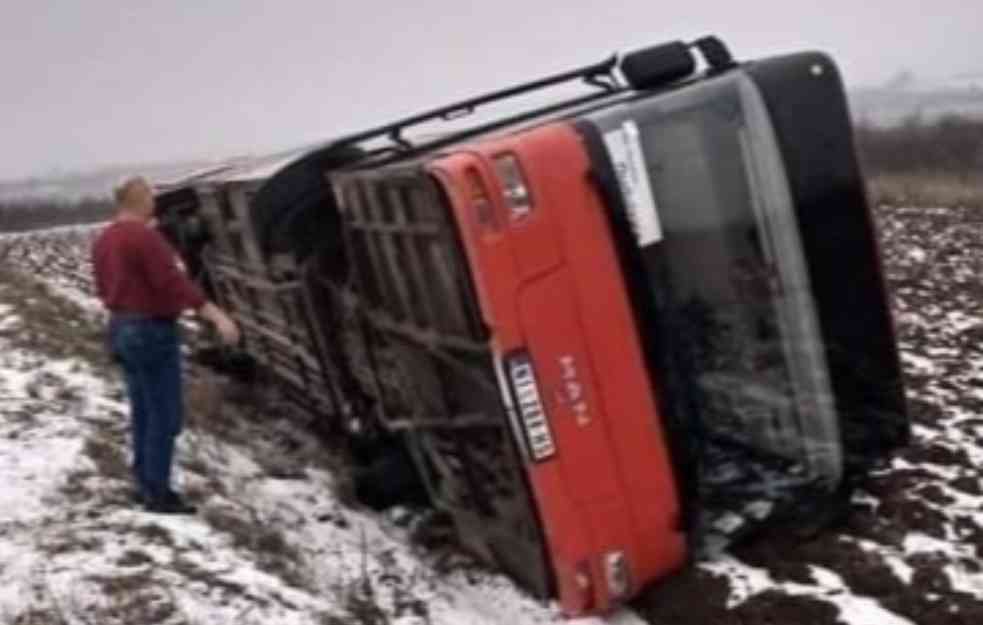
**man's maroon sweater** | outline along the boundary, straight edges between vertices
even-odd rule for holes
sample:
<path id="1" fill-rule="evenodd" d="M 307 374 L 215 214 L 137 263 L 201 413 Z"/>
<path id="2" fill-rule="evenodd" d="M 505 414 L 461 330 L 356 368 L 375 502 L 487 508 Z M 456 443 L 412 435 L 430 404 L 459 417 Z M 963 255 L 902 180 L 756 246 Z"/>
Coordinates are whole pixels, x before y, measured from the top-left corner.
<path id="1" fill-rule="evenodd" d="M 117 220 L 103 230 L 93 245 L 92 256 L 97 295 L 111 312 L 145 315 L 149 317 L 175 318 L 185 310 L 202 308 L 206 301 L 201 291 L 189 278 L 181 267 L 176 252 L 157 230 L 139 221 Z"/>

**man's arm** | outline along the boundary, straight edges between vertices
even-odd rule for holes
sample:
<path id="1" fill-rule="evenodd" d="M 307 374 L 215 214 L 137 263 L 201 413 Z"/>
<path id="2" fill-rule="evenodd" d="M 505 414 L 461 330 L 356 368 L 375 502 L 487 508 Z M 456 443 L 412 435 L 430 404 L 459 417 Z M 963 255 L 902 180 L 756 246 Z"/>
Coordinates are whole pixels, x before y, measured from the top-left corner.
<path id="1" fill-rule="evenodd" d="M 178 265 L 176 254 L 160 233 L 149 228 L 142 247 L 145 272 L 152 287 L 162 293 L 168 302 L 172 302 L 175 315 L 187 310 L 193 310 L 213 324 L 223 341 L 228 344 L 236 344 L 241 337 L 240 330 L 234 320 L 217 306 L 207 300 L 201 290 Z"/>
<path id="2" fill-rule="evenodd" d="M 224 343 L 231 345 L 238 343 L 241 337 L 241 334 L 238 326 L 233 319 L 220 308 L 211 302 L 208 301 L 197 311 L 199 315 L 211 322 L 221 337 Z"/>
<path id="3" fill-rule="evenodd" d="M 137 244 L 146 279 L 154 290 L 176 315 L 184 311 L 201 309 L 207 301 L 201 290 L 178 265 L 178 256 L 159 232 L 148 227 L 142 231 Z"/>

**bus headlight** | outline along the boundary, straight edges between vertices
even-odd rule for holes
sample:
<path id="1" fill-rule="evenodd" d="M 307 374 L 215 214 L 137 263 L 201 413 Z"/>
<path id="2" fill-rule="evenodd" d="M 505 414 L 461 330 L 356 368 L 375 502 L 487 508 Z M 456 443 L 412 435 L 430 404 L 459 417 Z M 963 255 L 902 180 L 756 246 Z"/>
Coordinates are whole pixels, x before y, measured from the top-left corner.
<path id="1" fill-rule="evenodd" d="M 499 179 L 503 187 L 503 192 L 511 223 L 521 221 L 530 215 L 533 208 L 532 199 L 517 157 L 512 154 L 502 154 L 494 158 L 494 166 Z"/>
<path id="2" fill-rule="evenodd" d="M 629 567 L 627 559 L 623 551 L 615 551 L 604 554 L 603 563 L 606 584 L 610 595 L 614 597 L 624 597 L 628 595 L 630 590 L 631 584 Z"/>

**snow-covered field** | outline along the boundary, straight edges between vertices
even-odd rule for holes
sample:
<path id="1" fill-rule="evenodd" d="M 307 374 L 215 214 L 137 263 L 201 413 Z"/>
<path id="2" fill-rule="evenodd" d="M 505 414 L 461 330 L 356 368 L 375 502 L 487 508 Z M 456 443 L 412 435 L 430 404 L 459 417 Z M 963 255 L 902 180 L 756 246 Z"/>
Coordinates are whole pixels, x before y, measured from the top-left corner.
<path id="1" fill-rule="evenodd" d="M 129 501 L 126 461 L 126 421 L 118 374 L 104 360 L 99 347 L 99 312 L 89 293 L 87 251 L 93 228 L 68 228 L 0 238 L 0 363 L 0 623 L 542 623 L 560 620 L 555 607 L 527 599 L 509 580 L 472 563 L 448 545 L 417 539 L 426 515 L 397 511 L 378 516 L 349 503 L 343 476 L 331 457 L 275 397 L 257 394 L 197 369 L 189 382 L 189 426 L 180 443 L 179 482 L 203 508 L 194 519 L 161 518 L 137 511 Z M 914 443 L 869 480 L 846 524 L 814 536 L 773 535 L 742 546 L 715 561 L 702 562 L 649 591 L 609 622 L 676 624 L 983 624 L 983 413 L 983 271 L 983 218 L 961 209 L 884 208 L 878 211 L 914 427 Z"/>
<path id="2" fill-rule="evenodd" d="M 983 624 L 983 372 L 983 217 L 970 209 L 880 208 L 877 213 L 913 425 L 913 443 L 873 476 L 854 499 L 852 514 L 845 524 L 812 537 L 772 535 L 737 548 L 721 561 L 704 563 L 649 593 L 636 604 L 641 613 L 655 623 L 789 623 L 873 625 L 902 623 L 964 625 Z M 695 611 L 678 606 L 679 602 L 699 606 Z"/>
<path id="3" fill-rule="evenodd" d="M 103 317 L 90 293 L 88 247 L 95 229 L 87 226 L 0 237 L 0 403 L 0 623 L 199 624 L 253 623 L 316 624 L 367 623 L 425 623 L 440 624 L 549 623 L 561 620 L 556 606 L 530 599 L 507 578 L 478 566 L 438 536 L 423 536 L 428 514 L 397 509 L 380 516 L 350 503 L 332 457 L 273 394 L 262 394 L 196 368 L 187 384 L 188 426 L 179 443 L 177 483 L 201 508 L 194 518 L 147 515 L 132 503 L 127 461 L 127 418 L 120 377 L 102 353 L 100 326 Z M 642 622 L 627 610 L 608 621 L 625 625 Z M 583 619 L 584 625 L 601 625 L 601 619 Z"/>

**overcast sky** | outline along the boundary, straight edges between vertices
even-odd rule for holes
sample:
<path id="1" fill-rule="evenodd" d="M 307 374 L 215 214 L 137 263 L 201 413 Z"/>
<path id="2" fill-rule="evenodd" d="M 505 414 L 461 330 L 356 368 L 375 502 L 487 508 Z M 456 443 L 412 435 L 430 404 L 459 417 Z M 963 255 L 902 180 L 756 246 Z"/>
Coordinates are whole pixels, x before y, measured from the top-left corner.
<path id="1" fill-rule="evenodd" d="M 597 60 L 611 52 L 667 40 L 716 33 L 729 43 L 737 58 L 748 58 L 809 48 L 831 52 L 851 85 L 882 83 L 903 68 L 930 79 L 983 70 L 983 4 L 976 0 L 733 0 L 679 1 L 497 0 L 475 3 L 445 0 L 306 2 L 244 0 L 112 1 L 106 0 L 0 0 L 0 179 L 126 163 L 224 156 L 303 144 L 460 97 Z"/>

